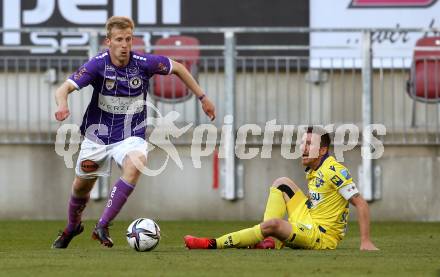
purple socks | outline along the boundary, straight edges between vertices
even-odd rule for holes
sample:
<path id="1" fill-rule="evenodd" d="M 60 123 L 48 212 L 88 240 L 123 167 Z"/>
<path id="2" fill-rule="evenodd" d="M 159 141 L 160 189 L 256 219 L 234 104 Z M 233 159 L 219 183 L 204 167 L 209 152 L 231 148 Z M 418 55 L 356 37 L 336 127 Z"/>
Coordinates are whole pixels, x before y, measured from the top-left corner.
<path id="1" fill-rule="evenodd" d="M 107 205 L 101 217 L 98 222 L 99 227 L 107 227 L 109 223 L 113 220 L 120 211 L 129 196 L 133 190 L 134 186 L 128 183 L 121 178 L 115 183 L 115 185 L 110 193 Z"/>
<path id="2" fill-rule="evenodd" d="M 68 224 L 66 228 L 68 232 L 70 232 L 74 231 L 77 226 L 80 222 L 82 213 L 89 199 L 89 197 L 83 198 L 79 198 L 72 195 L 71 195 L 69 203 L 68 212 Z"/>

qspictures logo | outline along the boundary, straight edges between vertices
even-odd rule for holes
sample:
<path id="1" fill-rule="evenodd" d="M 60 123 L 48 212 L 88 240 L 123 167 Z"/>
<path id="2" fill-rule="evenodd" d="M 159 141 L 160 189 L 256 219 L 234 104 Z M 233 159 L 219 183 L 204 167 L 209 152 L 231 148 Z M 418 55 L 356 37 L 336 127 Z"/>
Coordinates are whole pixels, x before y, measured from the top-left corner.
<path id="1" fill-rule="evenodd" d="M 231 115 L 225 115 L 221 129 L 212 124 L 201 124 L 193 128 L 190 150 L 190 155 L 194 168 L 202 168 L 202 157 L 206 157 L 214 153 L 218 140 L 219 142 L 218 152 L 220 160 L 226 158 L 228 148 L 233 146 L 233 152 L 238 159 L 247 160 L 256 158 L 271 159 L 273 148 L 275 131 L 282 134 L 280 153 L 284 159 L 299 159 L 303 157 L 303 151 L 301 147 L 308 125 L 278 125 L 275 119 L 266 122 L 264 129 L 256 124 L 245 124 L 237 128 L 235 142 L 230 146 L 227 142 L 233 131 L 232 124 L 234 120 Z M 150 102 L 143 100 L 139 100 L 131 104 L 125 118 L 123 136 L 126 139 L 130 137 L 132 132 L 148 126 L 152 127 L 148 139 L 148 143 L 136 147 L 135 151 L 142 153 L 149 153 L 156 148 L 165 152 L 166 157 L 162 164 L 159 168 L 150 168 L 140 160 L 138 156 L 129 156 L 133 163 L 141 173 L 147 176 L 156 176 L 162 173 L 171 159 L 182 171 L 184 166 L 179 153 L 173 142 L 193 127 L 193 123 L 188 123 L 184 126 L 180 126 L 177 119 L 182 115 L 176 111 L 171 111 L 163 116 L 159 109 Z M 370 136 L 367 145 L 361 147 L 361 156 L 368 159 L 379 159 L 384 154 L 384 147 L 382 141 L 377 137 L 386 135 L 386 126 L 379 124 L 373 124 L 365 126 L 361 130 L 354 124 L 343 124 L 336 126 L 332 123 L 325 126 L 316 125 L 333 135 L 333 154 L 338 162 L 344 162 L 344 152 L 354 149 L 359 143 L 359 138 Z M 79 151 L 80 135 L 80 127 L 75 124 L 63 124 L 58 128 L 56 137 L 55 152 L 64 159 L 67 168 L 73 168 L 75 164 L 72 157 Z M 98 135 L 107 135 L 111 127 L 104 124 L 92 124 L 85 131 L 86 137 L 98 145 L 106 145 L 103 141 L 99 139 Z M 133 128 L 133 116 L 137 106 L 145 106 L 156 113 L 157 117 L 148 117 Z M 247 144 L 249 136 L 260 136 L 264 139 L 261 147 L 251 147 Z M 318 147 L 312 147 L 308 153 L 308 157 L 318 157 Z M 93 163 L 87 163 L 87 169 L 95 170 Z M 312 140 L 311 144 L 320 145 L 320 140 Z M 341 172 L 348 180 L 350 177 L 348 172 Z M 337 185 L 340 180 L 336 179 L 333 182 Z M 296 141 L 293 141 L 295 130 L 296 132 Z"/>
<path id="2" fill-rule="evenodd" d="M 351 0 L 349 7 L 350 8 L 406 8 L 425 8 L 431 6 L 437 2 L 437 0 Z"/>

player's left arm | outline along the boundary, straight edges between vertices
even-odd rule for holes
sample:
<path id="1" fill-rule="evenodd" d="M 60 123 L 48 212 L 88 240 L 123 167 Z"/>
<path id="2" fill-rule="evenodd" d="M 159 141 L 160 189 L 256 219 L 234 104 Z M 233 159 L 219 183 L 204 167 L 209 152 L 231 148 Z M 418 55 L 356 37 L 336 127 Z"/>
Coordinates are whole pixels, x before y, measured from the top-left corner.
<path id="1" fill-rule="evenodd" d="M 370 216 L 368 204 L 360 194 L 357 193 L 351 197 L 349 201 L 352 205 L 356 207 L 360 231 L 360 235 L 361 241 L 360 250 L 379 250 L 373 243 L 370 238 Z"/>
<path id="2" fill-rule="evenodd" d="M 171 74 L 172 73 L 178 76 L 185 84 L 195 95 L 197 98 L 201 99 L 202 107 L 206 115 L 213 121 L 215 118 L 215 106 L 210 100 L 204 93 L 202 89 L 198 84 L 191 74 L 186 68 L 185 66 L 178 62 L 171 60 L 172 68 Z"/>

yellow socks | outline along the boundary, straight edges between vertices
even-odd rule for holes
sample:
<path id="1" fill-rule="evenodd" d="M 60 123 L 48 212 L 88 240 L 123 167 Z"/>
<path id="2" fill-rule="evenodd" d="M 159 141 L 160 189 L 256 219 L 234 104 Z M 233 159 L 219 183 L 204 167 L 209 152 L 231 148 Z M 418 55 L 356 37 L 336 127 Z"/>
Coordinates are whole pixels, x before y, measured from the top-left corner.
<path id="1" fill-rule="evenodd" d="M 254 227 L 227 234 L 220 237 L 216 239 L 217 249 L 227 248 L 241 248 L 245 247 L 252 246 L 263 240 L 264 238 L 262 234 L 260 225 L 255 225 Z M 283 219 L 286 213 L 286 204 L 282 192 L 276 188 L 271 187 L 264 215 L 264 221 L 275 218 Z M 275 242 L 275 248 L 278 249 L 282 248 L 283 243 L 278 240 L 274 238 Z"/>
<path id="2" fill-rule="evenodd" d="M 216 239 L 217 249 L 227 248 L 231 248 L 233 247 L 237 248 L 241 248 L 255 245 L 257 243 L 263 240 L 264 238 L 262 234 L 260 225 L 258 224 L 251 228 L 245 229 L 239 231 L 224 235 Z"/>

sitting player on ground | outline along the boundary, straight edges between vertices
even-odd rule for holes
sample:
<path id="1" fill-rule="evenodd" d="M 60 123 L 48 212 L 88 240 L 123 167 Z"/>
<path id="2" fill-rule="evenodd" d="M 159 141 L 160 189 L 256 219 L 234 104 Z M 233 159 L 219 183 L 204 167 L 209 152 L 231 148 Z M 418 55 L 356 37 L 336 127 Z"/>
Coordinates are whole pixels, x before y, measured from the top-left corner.
<path id="1" fill-rule="evenodd" d="M 328 154 L 330 143 L 330 136 L 321 127 L 307 127 L 307 131 L 302 138 L 301 146 L 302 156 L 302 163 L 306 168 L 306 178 L 308 182 L 309 195 L 308 199 L 297 185 L 290 179 L 285 177 L 277 179 L 271 186 L 263 222 L 253 227 L 224 235 L 216 239 L 200 238 L 188 235 L 183 238 L 188 249 L 213 249 L 253 247 L 258 248 L 275 248 L 279 249 L 284 245 L 292 248 L 311 249 L 335 249 L 345 235 L 349 210 L 349 203 L 355 206 L 357 210 L 361 241 L 360 250 L 378 250 L 370 239 L 369 229 L 370 219 L 368 205 L 359 193 L 347 169 Z M 287 210 L 288 220 L 283 220 Z"/>
<path id="2" fill-rule="evenodd" d="M 109 176 L 111 172 L 111 163 L 113 159 L 122 170 L 122 175 L 117 181 L 112 189 L 106 206 L 91 236 L 105 246 L 112 247 L 113 243 L 108 230 L 109 223 L 117 216 L 134 188 L 141 174 L 140 168 L 146 164 L 147 158 L 145 135 L 146 106 L 145 101 L 150 78 L 155 74 L 176 74 L 199 99 L 205 113 L 214 121 L 215 115 L 215 107 L 188 71 L 183 65 L 164 56 L 137 54 L 131 52 L 134 24 L 130 18 L 118 16 L 109 17 L 106 25 L 107 33 L 106 43 L 109 49 L 92 58 L 75 72 L 56 91 L 57 110 L 55 116 L 58 121 L 64 121 L 69 115 L 67 96 L 74 90 L 78 90 L 91 84 L 94 90 L 91 101 L 84 115 L 81 127 L 81 132 L 84 137 L 77 163 L 68 210 L 68 222 L 66 228 L 60 234 L 53 244 L 52 248 L 66 248 L 74 236 L 80 234 L 84 228 L 81 222 L 81 215 L 89 199 L 89 195 L 97 178 L 101 176 Z"/>

